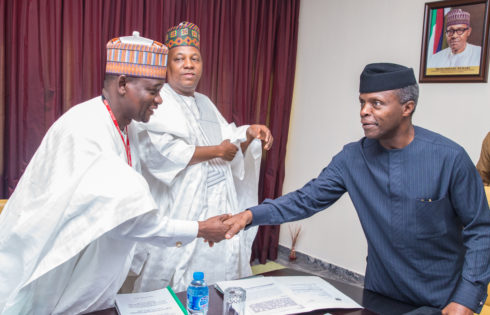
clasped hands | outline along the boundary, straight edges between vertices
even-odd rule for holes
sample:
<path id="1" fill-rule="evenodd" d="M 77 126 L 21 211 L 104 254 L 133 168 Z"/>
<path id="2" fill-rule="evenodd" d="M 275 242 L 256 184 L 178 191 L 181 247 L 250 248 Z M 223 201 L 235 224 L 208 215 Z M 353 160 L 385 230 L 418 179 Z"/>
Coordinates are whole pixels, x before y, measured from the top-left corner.
<path id="1" fill-rule="evenodd" d="M 216 243 L 226 239 L 230 239 L 252 222 L 252 213 L 249 209 L 234 215 L 228 214 L 224 214 L 212 217 L 204 221 L 199 221 L 199 229 L 197 237 L 204 238 L 205 242 L 208 242 L 211 248 Z"/>

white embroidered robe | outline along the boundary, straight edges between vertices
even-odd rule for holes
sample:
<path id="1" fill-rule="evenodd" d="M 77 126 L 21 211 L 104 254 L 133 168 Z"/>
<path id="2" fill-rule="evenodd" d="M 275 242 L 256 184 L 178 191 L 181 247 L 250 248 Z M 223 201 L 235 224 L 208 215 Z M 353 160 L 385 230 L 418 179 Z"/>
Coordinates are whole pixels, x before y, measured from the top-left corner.
<path id="1" fill-rule="evenodd" d="M 161 246 L 175 246 L 176 242 L 188 243 L 194 239 L 197 233 L 197 223 L 166 219 L 156 207 L 144 178 L 128 165 L 123 143 L 100 96 L 74 107 L 57 120 L 48 131 L 0 216 L 0 314 L 78 314 L 108 308 L 114 306 L 114 299 L 128 272 L 137 240 Z M 138 166 L 138 155 L 132 146 L 133 165 Z M 130 124 L 129 135 L 132 139 Z"/>
<path id="2" fill-rule="evenodd" d="M 257 139 L 252 141 L 244 155 L 240 148 L 232 162 L 228 162 L 219 158 L 188 166 L 196 146 L 219 145 L 224 139 L 229 139 L 239 147 L 241 142 L 246 140 L 246 126 L 237 127 L 233 124 L 228 124 L 208 97 L 196 92 L 194 97 L 180 96 L 167 83 L 160 91 L 163 101 L 148 124 L 138 124 L 138 136 L 141 154 L 142 174 L 148 181 L 152 194 L 160 209 L 172 219 L 189 220 L 204 220 L 213 216 L 225 213 L 237 213 L 257 203 L 259 169 L 262 151 L 261 142 Z M 251 275 L 250 262 L 251 247 L 256 233 L 256 227 L 239 234 L 230 240 L 226 240 L 216 244 L 211 248 L 200 239 L 180 248 L 157 248 L 151 245 L 140 248 L 133 264 L 133 271 L 140 276 L 136 280 L 134 291 L 148 291 L 171 285 L 175 291 L 184 291 L 191 280 L 194 271 L 203 271 L 208 285 L 223 280 L 234 279 Z"/>

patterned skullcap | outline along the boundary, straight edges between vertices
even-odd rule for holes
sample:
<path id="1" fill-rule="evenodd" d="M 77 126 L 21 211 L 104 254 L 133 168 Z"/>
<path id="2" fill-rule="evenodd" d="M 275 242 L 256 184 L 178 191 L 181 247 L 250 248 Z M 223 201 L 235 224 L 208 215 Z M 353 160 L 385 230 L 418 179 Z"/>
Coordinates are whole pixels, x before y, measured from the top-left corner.
<path id="1" fill-rule="evenodd" d="M 367 93 L 384 91 L 398 89 L 416 84 L 417 82 L 412 68 L 408 68 L 401 65 L 390 63 L 373 63 L 365 66 L 365 67 L 360 77 L 360 93 Z"/>
<path id="2" fill-rule="evenodd" d="M 200 31 L 198 26 L 190 22 L 181 22 L 179 25 L 172 27 L 167 31 L 166 36 L 165 43 L 169 49 L 179 46 L 193 46 L 200 50 Z"/>
<path id="3" fill-rule="evenodd" d="M 166 46 L 156 41 L 139 36 L 139 33 L 135 31 L 132 36 L 119 37 L 111 40 L 107 43 L 107 54 L 106 73 L 110 74 L 123 75 L 134 77 L 140 77 L 162 79 L 166 79 L 166 70 L 168 50 Z"/>
<path id="4" fill-rule="evenodd" d="M 452 9 L 446 16 L 446 27 L 448 27 L 452 25 L 461 24 L 465 24 L 470 27 L 470 13 L 467 12 L 460 9 Z"/>

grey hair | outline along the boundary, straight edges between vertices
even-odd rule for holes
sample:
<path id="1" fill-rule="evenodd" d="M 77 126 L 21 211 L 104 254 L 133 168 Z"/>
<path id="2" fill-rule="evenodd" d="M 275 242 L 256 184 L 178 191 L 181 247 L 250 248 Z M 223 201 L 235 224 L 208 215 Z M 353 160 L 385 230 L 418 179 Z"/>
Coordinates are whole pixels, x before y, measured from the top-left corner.
<path id="1" fill-rule="evenodd" d="M 395 90 L 395 92 L 398 97 L 400 104 L 403 104 L 409 101 L 413 101 L 416 107 L 417 104 L 419 95 L 419 87 L 417 83 L 398 89 Z M 412 113 L 412 115 L 415 110 L 415 107 Z"/>
<path id="2" fill-rule="evenodd" d="M 403 88 L 397 89 L 395 91 L 398 97 L 401 104 L 403 104 L 409 101 L 414 101 L 415 104 L 417 104 L 419 95 L 419 89 L 418 84 L 414 84 Z"/>

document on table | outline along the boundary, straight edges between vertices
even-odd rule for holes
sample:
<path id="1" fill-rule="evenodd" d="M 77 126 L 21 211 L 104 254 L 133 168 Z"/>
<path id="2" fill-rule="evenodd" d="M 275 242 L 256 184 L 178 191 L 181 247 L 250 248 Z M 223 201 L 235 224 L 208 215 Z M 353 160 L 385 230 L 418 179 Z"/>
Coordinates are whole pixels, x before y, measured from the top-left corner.
<path id="1" fill-rule="evenodd" d="M 188 314 L 180 301 L 170 287 L 168 287 L 163 289 L 147 292 L 124 294 L 120 294 L 116 295 L 116 308 L 119 315 L 139 315 L 143 314 L 148 315 L 177 315 Z"/>
<path id="2" fill-rule="evenodd" d="M 246 290 L 246 308 L 245 315 L 289 314 L 294 313 L 307 312 L 318 309 L 339 308 L 353 309 L 362 307 L 350 298 L 341 292 L 326 281 L 319 277 L 313 276 L 291 276 L 287 277 L 267 277 L 218 282 L 217 285 L 223 290 L 229 287 L 240 287 Z"/>

